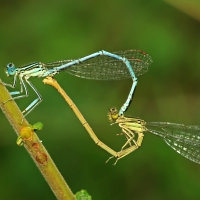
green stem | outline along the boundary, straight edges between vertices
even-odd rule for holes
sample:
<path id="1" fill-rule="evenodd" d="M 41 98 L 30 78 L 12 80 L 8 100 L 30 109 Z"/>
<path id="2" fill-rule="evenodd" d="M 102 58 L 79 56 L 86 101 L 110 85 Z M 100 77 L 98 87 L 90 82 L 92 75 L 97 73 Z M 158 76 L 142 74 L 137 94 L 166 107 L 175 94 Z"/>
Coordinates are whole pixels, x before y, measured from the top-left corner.
<path id="1" fill-rule="evenodd" d="M 38 168 L 47 182 L 58 200 L 73 200 L 76 198 L 75 197 L 67 184 L 57 168 L 54 163 L 47 151 L 36 134 L 31 129 L 27 129 L 31 134 L 33 133 L 31 140 L 25 140 L 24 142 L 24 146 L 32 158 Z M 19 137 L 22 130 L 27 127 L 31 127 L 30 126 L 25 118 L 22 124 L 20 124 L 23 116 L 20 110 L 17 105 L 13 100 L 9 101 L 4 104 L 2 103 L 4 102 L 11 97 L 9 93 L 2 83 L 0 83 L 0 106 L 2 110 L 17 134 Z"/>

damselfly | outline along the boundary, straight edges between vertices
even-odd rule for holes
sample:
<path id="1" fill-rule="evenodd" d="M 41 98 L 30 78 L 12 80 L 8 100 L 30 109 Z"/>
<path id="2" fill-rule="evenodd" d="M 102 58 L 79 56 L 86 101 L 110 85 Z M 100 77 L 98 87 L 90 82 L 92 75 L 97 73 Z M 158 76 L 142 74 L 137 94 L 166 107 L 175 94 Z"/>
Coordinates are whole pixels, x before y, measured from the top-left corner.
<path id="1" fill-rule="evenodd" d="M 89 79 L 100 80 L 117 80 L 129 78 L 132 78 L 133 82 L 130 92 L 126 101 L 121 108 L 118 115 L 122 115 L 127 109 L 130 103 L 137 84 L 137 76 L 141 75 L 147 71 L 149 66 L 152 62 L 151 56 L 144 52 L 139 50 L 130 50 L 122 51 L 114 53 L 110 53 L 102 50 L 102 51 L 97 52 L 79 59 L 73 60 L 64 60 L 45 64 L 40 62 L 35 62 L 17 69 L 13 63 L 9 63 L 6 67 L 6 72 L 7 76 L 13 76 L 14 78 L 13 84 L 3 83 L 6 86 L 13 88 L 15 88 L 17 79 L 18 76 L 21 86 L 20 91 L 16 91 L 9 93 L 12 95 L 18 95 L 9 99 L 5 103 L 10 100 L 28 97 L 29 93 L 26 84 L 28 84 L 34 91 L 37 95 L 37 98 L 28 106 L 23 111 L 24 117 L 29 113 L 42 101 L 42 97 L 38 91 L 29 80 L 30 77 L 46 77 L 50 76 L 52 77 L 62 71 L 65 71 L 69 73 L 78 77 Z M 25 93 L 26 94 L 22 94 L 24 89 Z"/>
<path id="2" fill-rule="evenodd" d="M 126 135 L 127 141 L 123 146 L 121 150 L 122 152 L 126 152 L 125 156 L 132 152 L 140 147 L 144 136 L 143 132 L 148 132 L 160 137 L 173 149 L 178 153 L 190 160 L 199 164 L 200 164 L 200 126 L 190 125 L 187 126 L 182 124 L 178 124 L 167 122 L 150 122 L 146 123 L 145 121 L 138 118 L 129 117 L 123 116 L 124 115 L 119 116 L 117 111 L 115 108 L 111 108 L 108 114 L 110 120 L 115 122 L 113 124 L 117 123 L 122 130 L 122 134 Z M 117 160 L 121 158 L 119 157 Z"/>

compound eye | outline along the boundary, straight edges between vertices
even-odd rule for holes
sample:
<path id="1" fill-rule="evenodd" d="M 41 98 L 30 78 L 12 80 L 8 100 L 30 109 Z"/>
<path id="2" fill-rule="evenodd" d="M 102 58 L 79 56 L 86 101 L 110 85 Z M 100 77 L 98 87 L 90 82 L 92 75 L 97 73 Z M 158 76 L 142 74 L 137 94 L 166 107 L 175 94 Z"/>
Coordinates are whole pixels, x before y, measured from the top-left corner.
<path id="1" fill-rule="evenodd" d="M 7 67 L 6 72 L 7 76 L 11 76 L 15 75 L 16 71 L 16 69 L 13 63 L 9 63 L 8 65 L 7 63 L 6 69 Z"/>
<path id="2" fill-rule="evenodd" d="M 7 63 L 7 68 L 11 68 L 15 66 L 14 65 L 13 63 L 9 63 L 8 65 Z"/>
<path id="3" fill-rule="evenodd" d="M 114 115 L 118 113 L 116 108 L 111 108 L 110 110 L 110 114 L 111 113 Z"/>

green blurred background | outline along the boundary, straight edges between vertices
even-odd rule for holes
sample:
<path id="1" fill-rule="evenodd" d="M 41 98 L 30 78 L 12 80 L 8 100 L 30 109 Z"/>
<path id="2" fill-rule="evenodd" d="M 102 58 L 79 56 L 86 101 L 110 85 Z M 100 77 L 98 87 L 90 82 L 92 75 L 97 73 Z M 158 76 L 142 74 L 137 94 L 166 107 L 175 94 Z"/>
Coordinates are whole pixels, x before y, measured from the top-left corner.
<path id="1" fill-rule="evenodd" d="M 7 63 L 12 62 L 17 66 L 22 66 L 34 61 L 48 62 L 81 57 L 103 49 L 110 52 L 128 49 L 138 49 L 148 52 L 153 58 L 153 63 L 149 68 L 149 72 L 138 78 L 138 86 L 131 106 L 126 115 L 138 116 L 147 121 L 166 121 L 187 124 L 200 124 L 200 57 L 200 38 L 200 2 L 190 0 L 191 5 L 186 5 L 187 1 L 178 1 L 175 7 L 163 1 L 125 0 L 94 1 L 90 0 L 81 1 L 71 0 L 36 0 L 2 1 L 0 3 L 0 78 L 6 82 L 13 81 L 5 76 L 4 68 Z M 57 166 L 74 193 L 85 188 L 95 200 L 148 199 L 200 199 L 200 166 L 182 157 L 165 144 L 161 139 L 146 133 L 142 147 L 138 150 L 119 161 L 116 166 L 112 166 L 114 159 L 105 164 L 109 154 L 95 145 L 72 111 L 55 89 L 42 83 L 42 79 L 35 78 L 31 80 L 43 97 L 43 101 L 27 118 L 31 124 L 41 121 L 45 126 L 38 134 L 54 160 Z M 110 127 L 107 117 L 108 108 L 115 106 L 119 108 L 124 102 L 132 85 L 132 80 L 116 81 L 92 81 L 77 78 L 64 73 L 54 76 L 79 108 L 100 139 L 115 150 L 119 150 L 125 141 L 124 137 L 115 137 L 121 130 L 116 126 Z M 0 156 L 0 199 L 8 200 L 39 199 L 55 200 L 55 197 L 24 148 L 16 145 L 16 135 L 5 117 L 1 111 L 0 119 L 1 123 Z M 17 100 L 19 107 L 23 110 L 36 96 L 30 89 L 30 97 L 25 99 Z"/>

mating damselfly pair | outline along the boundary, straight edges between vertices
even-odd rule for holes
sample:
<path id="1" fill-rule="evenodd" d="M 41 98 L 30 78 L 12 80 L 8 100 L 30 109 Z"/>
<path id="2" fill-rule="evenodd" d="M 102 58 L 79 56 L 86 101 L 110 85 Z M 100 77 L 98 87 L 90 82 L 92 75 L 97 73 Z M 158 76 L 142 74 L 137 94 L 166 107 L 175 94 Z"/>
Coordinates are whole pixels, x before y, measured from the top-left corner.
<path id="1" fill-rule="evenodd" d="M 14 77 L 13 84 L 3 83 L 6 86 L 13 88 L 15 88 L 17 79 L 18 76 L 21 86 L 21 90 L 19 91 L 10 92 L 11 95 L 17 95 L 6 101 L 22 98 L 28 97 L 29 93 L 28 92 L 27 84 L 32 88 L 37 95 L 37 98 L 28 106 L 22 112 L 24 115 L 24 117 L 29 113 L 42 101 L 42 97 L 38 91 L 34 86 L 29 80 L 30 77 L 52 77 L 62 71 L 65 71 L 69 73 L 78 77 L 83 78 L 97 80 L 117 80 L 129 78 L 132 78 L 133 82 L 132 87 L 129 94 L 127 99 L 119 111 L 119 115 L 122 115 L 127 109 L 132 99 L 135 88 L 137 84 L 137 76 L 144 74 L 148 70 L 148 66 L 152 63 L 152 58 L 146 53 L 140 50 L 129 50 L 112 53 L 107 52 L 103 50 L 98 52 L 97 52 L 79 59 L 73 60 L 64 60 L 45 64 L 40 62 L 35 62 L 17 69 L 13 63 L 9 63 L 6 67 L 6 75 Z M 24 90 L 25 94 L 22 94 Z"/>
<path id="2" fill-rule="evenodd" d="M 37 90 L 28 79 L 31 77 L 51 77 L 60 72 L 65 71 L 78 77 L 97 80 L 117 80 L 129 78 L 132 78 L 133 82 L 130 92 L 126 101 L 118 113 L 115 109 L 111 109 L 108 116 L 117 123 L 121 128 L 123 133 L 127 139 L 120 152 L 116 152 L 114 151 L 99 140 L 88 124 L 86 129 L 96 144 L 111 154 L 112 156 L 117 158 L 117 160 L 127 155 L 140 147 L 142 143 L 144 134 L 142 132 L 149 132 L 164 139 L 165 142 L 176 151 L 185 157 L 197 163 L 200 163 L 200 130 L 199 126 L 188 126 L 166 122 L 155 122 L 147 123 L 142 120 L 137 118 L 127 117 L 123 115 L 130 104 L 137 82 L 137 76 L 144 74 L 148 69 L 148 67 L 152 62 L 151 56 L 144 52 L 139 50 L 128 50 L 114 53 L 110 53 L 105 51 L 101 51 L 79 59 L 73 60 L 64 60 L 45 64 L 40 62 L 36 62 L 20 68 L 16 68 L 11 62 L 6 67 L 6 72 L 8 76 L 13 76 L 14 80 L 13 84 L 2 83 L 5 85 L 14 88 L 16 85 L 17 76 L 18 77 L 21 85 L 21 90 L 12 92 L 11 95 L 19 95 L 7 100 L 5 103 L 10 100 L 28 97 L 28 91 L 26 83 L 34 90 L 38 97 L 23 111 L 25 117 L 29 113 L 42 101 L 42 97 Z M 25 94 L 22 95 L 23 90 L 25 90 Z"/>

